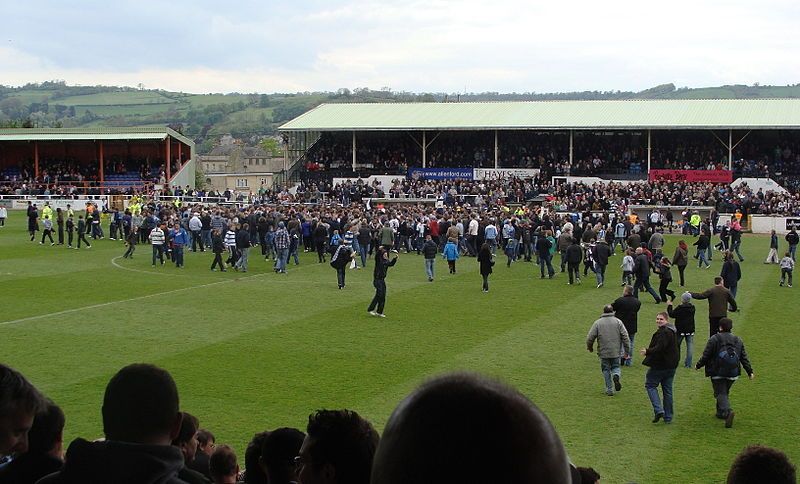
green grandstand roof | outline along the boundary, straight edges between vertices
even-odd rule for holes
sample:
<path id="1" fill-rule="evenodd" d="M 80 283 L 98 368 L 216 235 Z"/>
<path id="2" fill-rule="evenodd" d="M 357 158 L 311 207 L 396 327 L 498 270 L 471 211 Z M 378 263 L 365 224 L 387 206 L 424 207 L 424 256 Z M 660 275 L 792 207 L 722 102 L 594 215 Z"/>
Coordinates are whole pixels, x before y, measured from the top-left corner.
<path id="1" fill-rule="evenodd" d="M 633 100 L 437 103 L 358 103 L 324 104 L 282 125 L 278 130 L 289 131 L 475 130 L 574 129 L 765 129 L 800 128 L 800 99 L 764 99 L 760 100 Z"/>
<path id="2" fill-rule="evenodd" d="M 86 141 L 101 140 L 164 140 L 168 135 L 192 147 L 195 143 L 190 139 L 167 127 L 131 127 L 129 128 L 104 128 L 92 129 L 70 128 L 22 128 L 0 129 L 0 141 Z"/>

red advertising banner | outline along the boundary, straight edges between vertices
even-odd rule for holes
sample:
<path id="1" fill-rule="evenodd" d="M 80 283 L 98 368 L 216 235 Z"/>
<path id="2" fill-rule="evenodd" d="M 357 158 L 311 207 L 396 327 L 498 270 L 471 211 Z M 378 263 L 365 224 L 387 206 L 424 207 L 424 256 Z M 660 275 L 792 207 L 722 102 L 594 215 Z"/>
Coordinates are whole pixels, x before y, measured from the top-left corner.
<path id="1" fill-rule="evenodd" d="M 726 170 L 678 170 L 656 169 L 651 169 L 648 174 L 648 181 L 674 181 L 697 182 L 730 183 L 734 180 L 732 171 Z"/>

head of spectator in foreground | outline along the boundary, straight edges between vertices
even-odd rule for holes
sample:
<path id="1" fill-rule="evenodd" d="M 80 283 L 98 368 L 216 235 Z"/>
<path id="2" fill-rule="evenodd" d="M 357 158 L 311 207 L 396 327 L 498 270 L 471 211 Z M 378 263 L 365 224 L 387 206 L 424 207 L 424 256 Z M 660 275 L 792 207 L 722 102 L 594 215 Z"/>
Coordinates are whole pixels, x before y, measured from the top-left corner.
<path id="1" fill-rule="evenodd" d="M 192 462 L 195 458 L 198 446 L 198 441 L 197 436 L 199 425 L 199 420 L 194 416 L 185 412 L 181 412 L 182 418 L 179 433 L 172 441 L 172 445 L 180 448 L 186 463 Z"/>
<path id="2" fill-rule="evenodd" d="M 215 484 L 235 484 L 238 482 L 237 478 L 239 471 L 239 466 L 237 462 L 237 457 L 232 448 L 227 445 L 221 445 L 215 449 L 210 457 L 209 464 L 209 468 L 212 479 Z"/>
<path id="3" fill-rule="evenodd" d="M 379 441 L 379 435 L 370 422 L 361 417 L 358 413 L 350 410 L 319 410 L 310 415 L 305 438 L 296 459 L 298 480 L 302 484 L 369 484 L 373 460 Z"/>
<path id="4" fill-rule="evenodd" d="M 418 482 L 455 483 L 477 482 L 570 484 L 571 476 L 567 455 L 558 435 L 546 416 L 526 397 L 509 386 L 476 374 L 456 373 L 439 377 L 422 384 L 399 404 L 388 421 L 375 459 L 371 484 L 394 484 Z"/>
<path id="5" fill-rule="evenodd" d="M 102 409 L 104 432 L 107 440 L 156 445 L 169 445 L 178 434 L 181 427 L 182 416 L 179 411 L 179 399 L 176 385 L 170 374 L 165 370 L 149 364 L 132 364 L 121 369 L 109 382 L 106 388 Z"/>
<path id="6" fill-rule="evenodd" d="M 0 364 L 0 456 L 16 453 L 25 453 L 28 449 L 28 434 L 37 413 L 45 407 L 45 400 L 41 394 L 22 374 L 7 366 Z"/>
<path id="7" fill-rule="evenodd" d="M 268 430 L 254 435 L 247 447 L 245 453 L 245 477 L 244 482 L 247 484 L 269 484 L 267 476 L 260 463 L 263 443 L 270 433 Z"/>
<path id="8" fill-rule="evenodd" d="M 723 278 L 719 276 L 716 276 L 714 279 L 714 284 L 718 286 L 723 286 Z"/>
<path id="9" fill-rule="evenodd" d="M 779 484 L 796 484 L 796 469 L 783 452 L 769 447 L 758 445 L 752 445 L 745 448 L 733 461 L 727 479 L 727 484 L 758 484 L 762 483 Z"/>
<path id="10" fill-rule="evenodd" d="M 61 459 L 63 454 L 63 431 L 65 424 L 65 416 L 61 408 L 51 401 L 47 400 L 42 410 L 37 413 L 32 426 L 30 430 L 28 439 L 29 443 L 28 453 L 43 455 L 49 455 Z"/>
<path id="11" fill-rule="evenodd" d="M 297 480 L 295 458 L 300 452 L 305 436 L 300 430 L 293 428 L 280 428 L 270 432 L 261 445 L 261 455 L 259 461 L 261 468 L 268 477 L 270 484 L 286 484 Z"/>

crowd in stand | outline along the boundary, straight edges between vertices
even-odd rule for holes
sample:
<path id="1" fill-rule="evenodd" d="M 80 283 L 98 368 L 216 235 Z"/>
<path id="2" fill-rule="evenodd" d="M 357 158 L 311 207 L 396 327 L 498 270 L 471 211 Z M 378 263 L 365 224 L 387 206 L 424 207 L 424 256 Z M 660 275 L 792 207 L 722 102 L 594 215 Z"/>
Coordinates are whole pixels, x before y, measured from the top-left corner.
<path id="1" fill-rule="evenodd" d="M 469 204 L 473 206 L 501 205 L 535 203 L 553 211 L 567 212 L 623 210 L 630 205 L 701 206 L 714 207 L 718 212 L 795 216 L 800 215 L 800 198 L 799 193 L 753 190 L 744 183 L 737 185 L 696 182 L 663 182 L 597 183 L 590 185 L 577 182 L 554 184 L 543 176 L 528 179 L 512 178 L 479 180 L 434 180 L 397 178 L 387 186 L 376 180 L 371 183 L 361 181 L 332 184 L 323 182 L 300 186 L 292 200 L 303 202 L 318 202 L 324 199 L 348 205 L 366 198 L 436 199 L 448 206 Z"/>
<path id="2" fill-rule="evenodd" d="M 474 374 L 455 373 L 434 378 L 417 387 L 395 408 L 381 436 L 367 419 L 352 410 L 319 410 L 310 414 L 305 430 L 283 427 L 254 434 L 242 462 L 230 446 L 217 443 L 211 431 L 200 428 L 198 419 L 181 408 L 177 383 L 167 371 L 149 364 L 133 364 L 120 369 L 106 385 L 101 412 L 105 438 L 92 441 L 77 437 L 64 451 L 65 414 L 56 403 L 47 398 L 17 371 L 0 364 L 0 456 L 5 461 L 0 468 L 0 483 L 31 484 L 113 483 L 214 484 L 254 483 L 285 484 L 401 484 L 431 482 L 460 484 L 474 482 L 572 484 L 599 482 L 600 474 L 591 467 L 578 467 L 570 461 L 567 449 L 546 415 L 524 395 L 508 385 Z M 797 470 L 782 451 L 755 444 L 744 449 L 733 461 L 726 480 L 730 484 L 795 484 Z"/>

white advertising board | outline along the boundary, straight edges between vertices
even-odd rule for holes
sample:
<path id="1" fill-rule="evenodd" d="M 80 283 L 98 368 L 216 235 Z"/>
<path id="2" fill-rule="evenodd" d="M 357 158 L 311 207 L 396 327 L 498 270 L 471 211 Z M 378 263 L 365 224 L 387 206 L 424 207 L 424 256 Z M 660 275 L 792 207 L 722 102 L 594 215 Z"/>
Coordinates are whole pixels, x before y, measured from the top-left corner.
<path id="1" fill-rule="evenodd" d="M 16 199 L 12 201 L 12 209 L 17 209 L 22 210 L 27 209 L 29 202 L 36 204 L 40 211 L 47 201 L 53 210 L 60 208 L 63 210 L 67 209 L 68 203 L 74 211 L 80 211 L 85 209 L 87 201 L 90 201 L 98 206 L 101 210 L 106 207 L 108 202 L 106 197 L 98 199 L 87 199 L 87 198 L 71 199 Z"/>
<path id="2" fill-rule="evenodd" d="M 538 176 L 540 172 L 540 169 L 517 168 L 500 168 L 496 169 L 488 168 L 474 168 L 473 178 L 476 180 L 493 179 L 503 179 L 515 177 L 518 178 L 532 178 Z"/>

